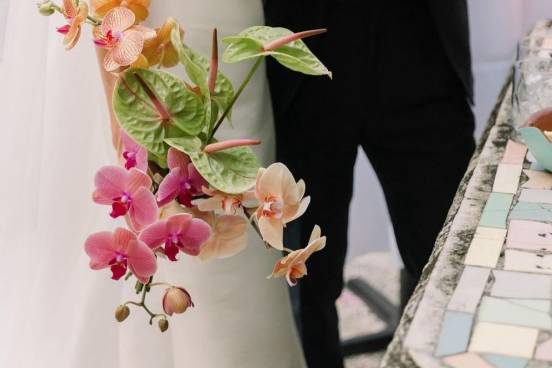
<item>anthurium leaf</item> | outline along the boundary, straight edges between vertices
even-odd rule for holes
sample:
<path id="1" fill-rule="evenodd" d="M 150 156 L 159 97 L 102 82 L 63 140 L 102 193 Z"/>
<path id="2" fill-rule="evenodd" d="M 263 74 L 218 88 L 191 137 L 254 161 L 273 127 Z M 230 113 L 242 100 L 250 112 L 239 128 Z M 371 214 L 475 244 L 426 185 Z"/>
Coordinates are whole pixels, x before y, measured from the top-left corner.
<path id="1" fill-rule="evenodd" d="M 254 186 L 259 166 L 256 155 L 249 147 L 236 147 L 208 154 L 202 151 L 202 147 L 201 140 L 196 137 L 182 137 L 165 140 L 169 145 L 188 154 L 194 165 L 198 171 L 209 183 L 213 187 L 221 191 L 231 194 L 237 194 L 242 193 Z"/>
<path id="2" fill-rule="evenodd" d="M 229 105 L 234 95 L 234 90 L 231 81 L 224 74 L 219 71 L 217 77 L 214 93 L 210 96 L 207 85 L 210 67 L 210 61 L 183 43 L 178 29 L 173 29 L 171 36 L 171 41 L 178 54 L 181 63 L 185 68 L 187 74 L 191 81 L 199 87 L 202 95 L 210 97 L 218 103 L 220 111 L 224 111 Z"/>
<path id="3" fill-rule="evenodd" d="M 113 97 L 113 109 L 122 128 L 137 142 L 148 149 L 152 153 L 161 157 L 165 156 L 167 148 L 164 139 L 184 135 L 198 135 L 205 126 L 205 110 L 201 99 L 196 95 L 188 90 L 179 79 L 168 73 L 143 69 L 130 69 L 121 75 L 116 85 Z"/>
<path id="4" fill-rule="evenodd" d="M 223 56 L 223 62 L 232 63 L 262 56 L 273 56 L 279 63 L 292 70 L 306 74 L 313 75 L 327 75 L 331 77 L 331 73 L 306 45 L 302 40 L 297 40 L 280 47 L 274 50 L 267 51 L 263 50 L 263 45 L 280 38 L 294 33 L 286 28 L 277 28 L 265 26 L 254 26 L 246 29 L 237 36 L 231 36 L 222 40 L 228 45 Z"/>

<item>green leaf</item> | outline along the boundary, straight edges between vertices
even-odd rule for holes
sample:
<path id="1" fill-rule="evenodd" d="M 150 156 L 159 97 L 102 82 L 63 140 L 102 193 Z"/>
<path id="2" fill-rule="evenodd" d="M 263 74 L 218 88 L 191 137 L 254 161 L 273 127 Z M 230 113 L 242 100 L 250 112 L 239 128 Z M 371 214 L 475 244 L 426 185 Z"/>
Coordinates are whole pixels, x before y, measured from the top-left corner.
<path id="1" fill-rule="evenodd" d="M 184 134 L 193 135 L 199 134 L 205 126 L 205 110 L 201 99 L 196 95 L 188 90 L 179 79 L 168 73 L 143 69 L 128 69 L 119 79 L 116 85 L 113 97 L 113 109 L 122 128 L 136 141 L 157 156 L 165 156 L 167 149 L 163 139 L 180 136 Z M 166 113 L 166 118 L 161 117 Z"/>
<path id="2" fill-rule="evenodd" d="M 228 37 L 222 40 L 228 45 L 224 53 L 223 58 L 224 62 L 233 63 L 248 59 L 255 58 L 262 56 L 273 56 L 279 63 L 292 70 L 306 74 L 313 75 L 327 75 L 331 77 L 331 73 L 306 45 L 302 40 L 297 40 L 271 51 L 264 51 L 262 46 L 267 43 L 294 33 L 289 30 L 284 28 L 276 28 L 265 26 L 254 26 L 246 29 L 237 36 Z"/>
<path id="3" fill-rule="evenodd" d="M 198 172 L 207 180 L 212 187 L 229 194 L 239 194 L 251 188 L 255 185 L 256 177 L 259 167 L 256 155 L 249 147 L 237 147 L 224 150 L 209 154 L 202 152 L 202 143 L 200 139 L 196 137 L 183 137 L 168 139 L 165 141 L 171 146 L 186 153 L 191 159 Z"/>
<path id="4" fill-rule="evenodd" d="M 171 41 L 179 56 L 180 62 L 185 68 L 187 74 L 191 81 L 199 87 L 202 95 L 213 99 L 219 106 L 219 110 L 223 111 L 229 106 L 234 94 L 234 90 L 231 82 L 220 70 L 217 74 L 217 78 L 214 92 L 211 97 L 208 91 L 208 86 L 207 86 L 210 67 L 210 60 L 199 54 L 183 43 L 178 29 L 173 29 L 171 36 Z"/>

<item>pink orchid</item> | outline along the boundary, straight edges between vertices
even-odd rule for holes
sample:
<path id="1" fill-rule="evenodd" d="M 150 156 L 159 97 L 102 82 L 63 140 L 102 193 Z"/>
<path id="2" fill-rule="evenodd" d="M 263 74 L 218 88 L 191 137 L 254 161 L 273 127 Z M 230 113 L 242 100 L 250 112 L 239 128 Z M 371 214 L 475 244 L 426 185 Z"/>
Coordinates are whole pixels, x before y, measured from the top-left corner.
<path id="1" fill-rule="evenodd" d="M 178 214 L 172 216 L 166 220 L 160 220 L 145 228 L 141 233 L 139 238 L 148 245 L 151 249 L 155 250 L 164 244 L 164 252 L 171 261 L 176 261 L 176 256 L 180 250 L 188 255 L 197 256 L 200 252 L 200 248 L 207 240 L 211 234 L 211 230 L 208 224 L 203 220 L 196 218 L 189 214 Z"/>
<path id="2" fill-rule="evenodd" d="M 158 217 L 158 209 L 155 198 L 150 189 L 152 182 L 150 177 L 136 168 L 132 168 L 128 171 L 121 167 L 113 166 L 104 166 L 97 173 L 95 177 L 95 183 L 96 189 L 93 195 L 94 202 L 112 206 L 111 217 L 115 218 L 129 214 L 130 223 L 135 231 L 139 231 L 146 226 L 154 222 Z"/>
<path id="3" fill-rule="evenodd" d="M 255 192 L 253 190 L 245 192 L 241 194 L 229 194 L 208 188 L 203 187 L 202 191 L 211 197 L 194 200 L 193 203 L 199 210 L 204 212 L 215 211 L 222 211 L 228 215 L 235 215 L 243 213 L 243 208 L 253 208 L 258 206 L 258 202 L 255 196 Z"/>
<path id="4" fill-rule="evenodd" d="M 305 183 L 301 180 L 296 183 L 289 169 L 283 163 L 274 163 L 266 169 L 260 169 L 257 176 L 255 191 L 257 199 L 260 201 L 260 205 L 256 212 L 256 217 L 259 225 L 259 229 L 264 240 L 273 247 L 283 251 L 283 227 L 288 223 L 301 216 L 306 210 L 310 201 L 310 197 L 303 198 L 305 190 Z"/>
<path id="5" fill-rule="evenodd" d="M 316 224 L 310 236 L 309 244 L 303 249 L 293 251 L 276 263 L 272 273 L 268 278 L 275 278 L 285 276 L 287 281 L 290 286 L 294 286 L 297 284 L 297 280 L 307 274 L 306 261 L 314 252 L 321 250 L 325 247 L 326 241 L 326 237 L 321 235 L 321 228 Z"/>
<path id="6" fill-rule="evenodd" d="M 205 260 L 216 258 L 227 258 L 237 254 L 246 248 L 247 244 L 247 220 L 240 216 L 233 216 L 229 215 L 217 216 L 212 213 L 202 214 L 212 226 L 212 232 L 211 236 L 201 248 L 200 259 Z"/>
<path id="7" fill-rule="evenodd" d="M 153 38 L 157 35 L 154 31 L 142 26 L 135 26 L 135 14 L 127 8 L 123 7 L 116 7 L 109 11 L 105 16 L 101 25 L 94 29 L 94 43 L 98 46 L 108 50 L 104 59 L 104 67 L 106 71 L 112 72 L 124 66 L 129 66 L 139 59 L 144 46 L 144 42 Z"/>
<path id="8" fill-rule="evenodd" d="M 147 149 L 143 147 L 138 144 L 129 136 L 125 132 L 121 131 L 121 137 L 123 146 L 123 150 L 122 155 L 125 160 L 125 167 L 128 171 L 133 167 L 135 167 L 143 172 L 147 172 L 148 164 L 148 153 Z"/>
<path id="9" fill-rule="evenodd" d="M 171 147 L 168 152 L 167 162 L 170 170 L 169 174 L 164 178 L 159 187 L 157 195 L 157 200 L 161 207 L 178 197 L 180 203 L 188 207 L 192 207 L 191 201 L 193 197 L 203 194 L 202 187 L 209 185 L 205 179 L 204 180 L 190 161 L 189 157 L 183 153 Z"/>
<path id="10" fill-rule="evenodd" d="M 68 23 L 65 25 L 57 28 L 57 31 L 65 36 L 63 42 L 67 50 L 72 49 L 79 40 L 81 32 L 81 25 L 86 21 L 88 14 L 88 6 L 86 2 L 82 1 L 78 2 L 78 7 L 73 0 L 63 0 L 63 14 Z"/>
<path id="11" fill-rule="evenodd" d="M 117 228 L 113 233 L 106 231 L 93 234 L 88 237 L 85 244 L 85 250 L 90 259 L 90 267 L 94 270 L 104 269 L 110 266 L 112 273 L 112 279 L 117 280 L 124 276 L 128 268 L 136 277 L 141 283 L 147 283 L 150 277 L 155 273 L 157 268 L 155 255 L 151 249 L 143 242 L 137 239 L 136 235 L 130 231 L 122 228 Z"/>

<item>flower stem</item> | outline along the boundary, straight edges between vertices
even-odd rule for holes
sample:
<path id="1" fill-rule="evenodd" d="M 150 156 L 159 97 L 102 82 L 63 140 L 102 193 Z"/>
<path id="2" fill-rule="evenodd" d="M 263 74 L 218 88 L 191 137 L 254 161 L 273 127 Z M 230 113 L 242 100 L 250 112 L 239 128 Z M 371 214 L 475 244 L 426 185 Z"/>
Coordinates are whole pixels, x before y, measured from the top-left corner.
<path id="1" fill-rule="evenodd" d="M 260 65 L 264 59 L 264 56 L 260 56 L 250 69 L 244 80 L 240 86 L 238 90 L 234 95 L 228 106 L 223 113 L 216 123 L 213 129 L 208 138 L 207 143 L 210 142 L 216 132 L 224 120 L 243 91 L 250 81 Z"/>
<path id="2" fill-rule="evenodd" d="M 158 317 L 162 317 L 166 319 L 166 315 L 163 313 L 159 313 L 157 314 L 152 312 L 148 307 L 145 302 L 146 300 L 146 296 L 152 286 L 158 286 L 156 285 L 166 284 L 164 283 L 157 283 L 153 284 L 151 283 L 152 279 L 151 277 L 149 281 L 149 282 L 143 286 L 141 299 L 140 302 L 130 301 L 125 302 L 124 305 L 128 305 L 129 304 L 142 308 L 146 311 L 150 317 L 149 324 L 151 325 L 152 324 L 154 319 Z"/>

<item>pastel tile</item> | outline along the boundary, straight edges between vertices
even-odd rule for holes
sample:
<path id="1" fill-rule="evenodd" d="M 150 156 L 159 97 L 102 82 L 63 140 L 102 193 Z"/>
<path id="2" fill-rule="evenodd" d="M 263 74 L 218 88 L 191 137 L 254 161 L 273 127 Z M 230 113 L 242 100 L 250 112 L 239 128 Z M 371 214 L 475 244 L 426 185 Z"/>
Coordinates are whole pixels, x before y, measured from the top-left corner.
<path id="1" fill-rule="evenodd" d="M 463 271 L 455 290 L 449 302 L 447 309 L 461 312 L 474 313 L 480 301 L 490 275 L 490 269 L 477 267 L 466 266 Z"/>
<path id="2" fill-rule="evenodd" d="M 506 236 L 507 230 L 506 229 L 494 228 L 479 226 L 478 226 L 474 235 L 474 238 L 495 239 L 500 239 L 504 240 L 505 236 Z"/>
<path id="3" fill-rule="evenodd" d="M 484 322 L 476 323 L 469 347 L 469 352 L 474 352 L 495 354 L 526 358 L 531 358 L 536 345 L 539 331 L 538 329 Z"/>
<path id="4" fill-rule="evenodd" d="M 507 249 L 505 253 L 504 269 L 507 270 L 540 273 L 552 274 L 552 254 L 542 254 L 524 251 L 520 251 L 511 249 Z"/>
<path id="5" fill-rule="evenodd" d="M 538 328 L 544 330 L 552 330 L 552 318 L 549 313 L 550 307 L 550 301 L 534 300 L 530 303 L 513 299 L 505 299 L 485 296 L 482 300 L 478 314 L 478 321 L 485 322 L 489 322 Z M 538 308 L 531 308 L 535 306 Z"/>
<path id="6" fill-rule="evenodd" d="M 492 191 L 494 192 L 516 194 L 521 174 L 523 168 L 521 164 L 514 165 L 508 164 L 499 164 L 496 173 Z"/>
<path id="7" fill-rule="evenodd" d="M 535 358 L 538 360 L 547 361 L 551 361 L 552 363 L 552 339 L 549 339 L 538 345 L 535 354 Z"/>
<path id="8" fill-rule="evenodd" d="M 464 261 L 466 265 L 495 268 L 503 246 L 504 238 L 500 239 L 492 239 L 475 237 L 471 243 Z"/>
<path id="9" fill-rule="evenodd" d="M 552 174 L 541 170 L 540 171 L 532 170 L 524 170 L 524 172 L 528 177 L 528 181 L 522 185 L 523 188 L 538 189 L 552 189 Z"/>
<path id="10" fill-rule="evenodd" d="M 552 250 L 552 225 L 545 223 L 533 221 L 517 220 L 511 220 L 508 227 L 508 232 L 506 240 L 506 244 L 507 248 L 513 248 L 531 250 L 535 251 L 538 250 Z"/>
<path id="11" fill-rule="evenodd" d="M 502 228 L 502 229 L 506 228 L 506 219 L 508 215 L 513 198 L 513 194 L 499 193 L 491 193 L 484 208 L 481 216 L 479 225 L 485 227 Z"/>
<path id="12" fill-rule="evenodd" d="M 538 203 L 518 202 L 514 207 L 510 214 L 510 219 L 532 220 L 537 221 L 541 221 L 552 222 L 552 204 Z"/>
<path id="13" fill-rule="evenodd" d="M 537 161 L 533 154 L 532 155 L 531 151 L 528 151 L 526 157 L 526 158 L 529 162 L 533 163 Z"/>
<path id="14" fill-rule="evenodd" d="M 480 355 L 473 353 L 464 353 L 445 357 L 443 360 L 444 363 L 453 368 L 463 368 L 467 367 L 472 368 L 494 368 L 494 366 L 480 356 Z"/>
<path id="15" fill-rule="evenodd" d="M 536 171 L 546 172 L 546 169 L 537 162 L 536 161 L 531 163 L 530 168 L 531 170 Z"/>
<path id="16" fill-rule="evenodd" d="M 515 142 L 516 141 L 508 140 L 504 155 L 502 159 L 502 163 L 507 164 L 523 164 L 525 157 L 527 153 L 527 147 L 523 144 Z"/>
<path id="17" fill-rule="evenodd" d="M 495 280 L 491 289 L 491 295 L 496 297 L 515 298 L 538 299 L 552 299 L 552 276 L 497 270 L 493 270 L 492 274 Z"/>
<path id="18" fill-rule="evenodd" d="M 542 189 L 523 189 L 518 200 L 522 202 L 543 203 L 552 204 L 552 190 Z"/>
<path id="19" fill-rule="evenodd" d="M 467 348 L 473 323 L 473 314 L 451 311 L 446 311 L 441 328 L 441 332 L 435 353 L 436 356 L 450 355 L 465 352 Z"/>
<path id="20" fill-rule="evenodd" d="M 507 356 L 488 354 L 482 356 L 495 367 L 498 368 L 524 368 L 527 366 L 528 360 L 524 358 L 509 357 Z"/>

